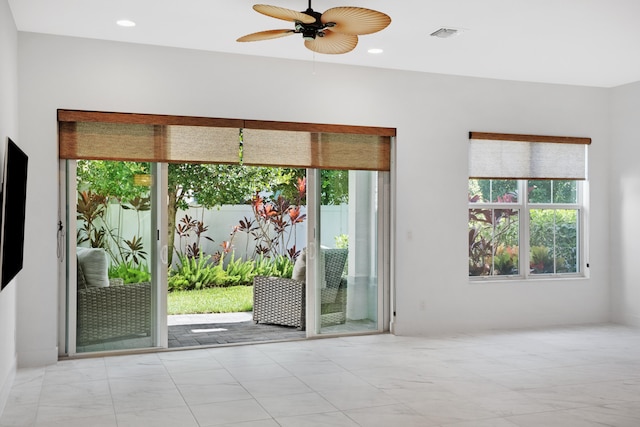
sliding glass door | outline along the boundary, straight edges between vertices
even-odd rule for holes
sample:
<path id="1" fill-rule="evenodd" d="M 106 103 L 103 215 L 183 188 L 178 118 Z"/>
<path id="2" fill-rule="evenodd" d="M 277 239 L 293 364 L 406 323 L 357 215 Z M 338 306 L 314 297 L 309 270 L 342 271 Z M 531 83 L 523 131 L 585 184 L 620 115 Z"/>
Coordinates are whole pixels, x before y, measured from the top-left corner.
<path id="1" fill-rule="evenodd" d="M 68 248 L 68 315 L 69 335 L 75 343 L 75 350 L 71 344 L 68 352 L 74 353 L 147 348 L 161 345 L 161 327 L 157 326 L 158 313 L 161 309 L 162 292 L 158 290 L 158 274 L 162 275 L 162 261 L 158 258 L 159 236 L 156 203 L 155 167 L 147 162 L 130 162 L 91 160 L 68 161 L 68 215 L 69 219 Z"/>
<path id="2" fill-rule="evenodd" d="M 299 254 L 309 260 L 305 275 L 296 278 L 298 299 L 296 327 L 306 327 L 307 335 L 357 333 L 386 330 L 390 320 L 389 287 L 390 267 L 389 184 L 395 128 L 386 128 L 197 117 L 58 110 L 59 158 L 69 166 L 66 171 L 67 253 L 65 317 L 67 321 L 64 347 L 68 353 L 167 346 L 167 260 L 173 256 L 172 268 L 177 268 L 175 244 L 167 251 L 168 236 L 183 236 L 173 220 L 177 211 L 167 190 L 171 185 L 168 164 L 286 168 L 307 170 L 307 180 L 296 180 L 300 200 L 291 205 L 281 203 L 284 195 L 272 185 L 252 190 L 252 212 L 234 226 L 229 239 L 221 236 L 211 252 L 222 251 L 216 271 L 229 266 L 223 255 L 231 257 L 242 233 L 247 231 L 245 248 L 268 259 L 274 251 L 288 262 L 281 262 L 277 276 L 293 275 Z M 303 230 L 303 219 L 307 225 L 307 240 L 294 233 L 295 239 L 272 239 L 270 231 L 285 237 L 284 228 Z M 194 200 L 204 207 L 208 193 L 220 192 L 222 188 L 207 184 Z M 185 261 L 201 247 L 190 242 L 189 248 L 180 246 Z M 269 260 L 260 259 L 259 275 L 274 276 L 272 269 L 266 269 Z M 224 188 L 237 189 L 247 181 L 230 182 L 226 178 Z M 171 270 L 172 286 L 179 288 L 185 284 Z M 140 288 L 139 294 L 118 300 L 116 294 L 131 292 Z M 253 215 L 260 231 L 248 226 Z M 246 273 L 248 286 L 256 283 Z M 181 191 L 187 189 L 183 183 L 175 187 Z M 89 301 L 87 294 L 101 295 Z M 85 257 L 98 260 L 85 263 Z"/>
<path id="3" fill-rule="evenodd" d="M 310 311 L 314 313 L 309 320 L 313 321 L 313 325 L 308 325 L 312 335 L 321 334 L 339 334 L 360 333 L 385 330 L 383 309 L 387 301 L 388 271 L 384 244 L 385 239 L 384 214 L 387 207 L 381 182 L 388 178 L 384 172 L 371 171 L 315 170 L 314 197 L 317 205 L 312 211 L 313 230 L 308 237 L 314 241 L 312 253 L 313 265 L 311 283 Z"/>

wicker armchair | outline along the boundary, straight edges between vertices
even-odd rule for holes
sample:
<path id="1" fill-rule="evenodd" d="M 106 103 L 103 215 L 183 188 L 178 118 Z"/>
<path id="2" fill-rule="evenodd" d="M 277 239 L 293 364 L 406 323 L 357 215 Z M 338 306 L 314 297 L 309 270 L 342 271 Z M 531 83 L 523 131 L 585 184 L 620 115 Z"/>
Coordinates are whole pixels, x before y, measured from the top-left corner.
<path id="1" fill-rule="evenodd" d="M 77 293 L 77 345 L 85 345 L 109 340 L 127 338 L 139 336 L 149 336 L 151 332 L 151 283 L 147 282 L 133 284 L 119 285 L 97 288 L 80 289 Z"/>
<path id="2" fill-rule="evenodd" d="M 298 327 L 304 330 L 306 318 L 306 286 L 304 282 L 288 278 L 258 276 L 254 277 L 254 297 L 253 320 L 257 323 L 261 322 L 280 325 Z M 324 272 L 325 286 L 320 289 L 321 326 L 326 326 L 346 322 L 347 279 L 342 277 L 348 254 L 347 249 L 323 249 L 324 262 L 325 266 Z"/>
<path id="3" fill-rule="evenodd" d="M 149 336 L 151 332 L 151 283 L 147 282 L 123 285 L 122 279 L 108 279 L 108 258 L 106 253 L 103 249 L 95 248 L 77 248 L 77 334 L 76 341 L 79 346 L 111 340 L 143 336 Z"/>

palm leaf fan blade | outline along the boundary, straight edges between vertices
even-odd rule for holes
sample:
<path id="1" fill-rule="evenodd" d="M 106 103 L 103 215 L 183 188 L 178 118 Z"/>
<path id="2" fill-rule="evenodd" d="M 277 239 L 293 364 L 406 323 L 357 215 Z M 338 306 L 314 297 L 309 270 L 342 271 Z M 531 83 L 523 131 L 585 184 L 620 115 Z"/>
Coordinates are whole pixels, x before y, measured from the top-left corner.
<path id="1" fill-rule="evenodd" d="M 282 29 L 280 30 L 270 30 L 253 33 L 244 36 L 237 39 L 238 42 L 244 42 L 259 41 L 273 39 L 283 37 L 294 34 L 294 30 L 288 30 Z"/>
<path id="2" fill-rule="evenodd" d="M 335 23 L 331 30 L 343 34 L 360 35 L 371 34 L 379 31 L 387 27 L 391 22 L 391 18 L 384 13 L 369 9 L 357 7 L 335 7 L 328 10 L 321 15 L 321 22 L 325 24 Z"/>
<path id="3" fill-rule="evenodd" d="M 304 13 L 289 9 L 275 6 L 261 4 L 257 4 L 253 6 L 254 10 L 260 13 L 274 18 L 292 22 L 298 21 L 307 24 L 313 23 L 317 20 L 313 17 Z"/>
<path id="4" fill-rule="evenodd" d="M 356 46 L 358 42 L 358 37 L 354 35 L 336 33 L 331 31 L 325 31 L 324 37 L 317 37 L 313 40 L 306 40 L 305 45 L 307 48 L 315 52 L 325 54 L 343 54 L 352 51 Z"/>

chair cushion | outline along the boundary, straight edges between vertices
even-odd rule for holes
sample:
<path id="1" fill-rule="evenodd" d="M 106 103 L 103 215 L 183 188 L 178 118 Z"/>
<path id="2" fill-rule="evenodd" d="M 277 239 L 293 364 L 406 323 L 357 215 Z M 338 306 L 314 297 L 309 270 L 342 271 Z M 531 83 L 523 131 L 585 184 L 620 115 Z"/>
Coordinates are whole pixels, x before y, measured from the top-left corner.
<path id="1" fill-rule="evenodd" d="M 97 248 L 84 248 L 78 247 L 77 252 L 78 262 L 83 273 L 86 283 L 86 288 L 109 287 L 108 268 L 108 255 L 103 249 Z"/>
<path id="2" fill-rule="evenodd" d="M 298 256 L 294 264 L 294 267 L 292 275 L 292 279 L 298 281 L 302 282 L 306 282 L 306 248 L 303 248 L 301 252 Z"/>
<path id="3" fill-rule="evenodd" d="M 76 262 L 77 266 L 77 274 L 76 279 L 77 285 L 77 289 L 80 290 L 82 289 L 85 290 L 87 289 L 86 279 L 79 260 L 77 256 Z"/>

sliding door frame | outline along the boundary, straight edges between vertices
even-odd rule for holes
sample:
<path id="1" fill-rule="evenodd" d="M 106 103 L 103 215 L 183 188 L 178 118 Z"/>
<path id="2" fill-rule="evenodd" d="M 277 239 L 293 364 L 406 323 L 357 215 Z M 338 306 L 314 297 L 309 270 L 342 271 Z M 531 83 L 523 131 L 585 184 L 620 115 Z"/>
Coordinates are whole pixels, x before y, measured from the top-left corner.
<path id="1" fill-rule="evenodd" d="M 82 151 L 76 132 L 79 123 L 96 123 L 153 126 L 152 149 L 145 153 L 149 158 L 141 161 L 150 161 L 155 171 L 154 190 L 156 198 L 153 230 L 158 230 L 157 242 L 151 258 L 153 265 L 155 325 L 152 332 L 154 348 L 167 347 L 168 333 L 166 318 L 167 291 L 166 287 L 167 221 L 166 196 L 163 192 L 167 183 L 167 161 L 198 163 L 193 159 L 171 158 L 171 149 L 164 145 L 167 141 L 164 126 L 186 126 L 220 128 L 230 128 L 250 130 L 300 133 L 308 133 L 312 144 L 325 144 L 324 153 L 321 145 L 310 145 L 311 155 L 308 173 L 317 174 L 315 181 L 318 186 L 320 170 L 327 167 L 323 156 L 334 141 L 333 136 L 341 134 L 345 136 L 344 148 L 350 152 L 345 157 L 357 162 L 362 159 L 362 147 L 378 147 L 373 150 L 383 156 L 371 155 L 372 163 L 365 162 L 353 169 L 378 171 L 378 201 L 379 216 L 377 222 L 378 240 L 377 244 L 378 262 L 378 305 L 377 332 L 387 331 L 393 327 L 394 311 L 393 249 L 394 226 L 393 217 L 395 213 L 393 188 L 396 128 L 234 119 L 165 115 L 69 110 L 60 109 L 58 113 L 60 152 L 60 204 L 61 208 L 60 221 L 68 227 L 65 256 L 68 262 L 61 262 L 60 275 L 60 318 L 66 321 L 59 328 L 59 346 L 61 354 L 76 355 L 76 280 L 72 270 L 76 262 L 67 256 L 76 246 L 69 231 L 76 228 L 71 189 L 75 189 L 75 170 L 66 164 L 75 164 L 76 159 L 103 159 Z M 309 222 L 307 241 L 317 253 L 319 236 L 319 188 L 308 188 L 308 200 L 312 200 L 318 212 L 308 214 L 317 220 Z M 315 292 L 308 291 L 315 289 L 315 274 L 310 280 L 307 287 L 307 319 L 314 319 L 313 324 L 318 322 L 315 304 L 316 300 Z M 119 153 L 105 160 L 131 160 L 126 151 L 120 151 L 124 157 L 119 158 Z M 319 335 L 310 323 L 307 333 L 308 337 Z M 303 165 L 271 165 L 272 166 L 299 167 Z M 340 166 L 329 165 L 328 168 L 348 169 Z M 322 140 L 323 134 L 327 134 L 326 142 Z"/>

